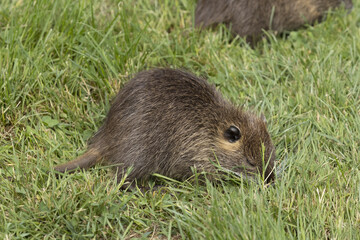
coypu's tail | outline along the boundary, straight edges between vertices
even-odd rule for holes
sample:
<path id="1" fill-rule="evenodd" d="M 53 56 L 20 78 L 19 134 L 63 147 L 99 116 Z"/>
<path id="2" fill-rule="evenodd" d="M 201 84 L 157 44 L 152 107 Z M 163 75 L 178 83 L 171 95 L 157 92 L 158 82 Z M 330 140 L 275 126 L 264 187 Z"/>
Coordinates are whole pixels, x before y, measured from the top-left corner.
<path id="1" fill-rule="evenodd" d="M 67 162 L 63 164 L 57 165 L 54 169 L 56 170 L 55 171 L 64 173 L 65 172 L 71 172 L 77 169 L 77 168 L 81 169 L 85 169 L 89 168 L 93 166 L 101 160 L 101 156 L 100 152 L 95 149 L 90 149 L 82 155 L 75 159 L 69 162 Z"/>

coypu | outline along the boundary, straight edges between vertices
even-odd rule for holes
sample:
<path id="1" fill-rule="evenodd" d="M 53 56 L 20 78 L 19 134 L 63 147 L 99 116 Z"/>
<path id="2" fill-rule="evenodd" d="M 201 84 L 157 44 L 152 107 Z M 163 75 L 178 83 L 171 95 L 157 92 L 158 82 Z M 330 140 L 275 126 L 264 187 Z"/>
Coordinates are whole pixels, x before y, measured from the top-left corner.
<path id="1" fill-rule="evenodd" d="M 253 45 L 263 36 L 263 30 L 271 30 L 277 33 L 298 29 L 305 24 L 313 24 L 316 20 L 321 21 L 327 10 L 344 5 L 345 9 L 350 11 L 352 7 L 352 0 L 264 0 L 255 0 L 251 1 L 245 0 L 199 0 L 196 7 L 195 14 L 195 26 L 202 28 L 204 27 L 215 26 L 221 23 L 230 26 L 233 33 L 246 38 L 247 42 Z"/>
<path id="2" fill-rule="evenodd" d="M 59 172 L 71 171 L 80 168 L 86 169 L 98 163 L 116 166 L 119 182 L 127 169 L 133 167 L 131 172 L 126 178 L 131 184 L 136 180 L 147 180 L 154 172 L 174 179 L 183 180 L 192 176 L 192 167 L 204 172 L 215 173 L 217 168 L 213 163 L 218 162 L 225 169 L 240 175 L 251 176 L 259 172 L 264 174 L 264 178 L 268 182 L 274 179 L 273 169 L 275 158 L 275 149 L 268 134 L 265 121 L 250 113 L 245 112 L 226 101 L 218 91 L 204 79 L 195 76 L 182 70 L 164 69 L 153 69 L 138 73 L 134 78 L 124 85 L 115 98 L 102 127 L 98 131 L 90 140 L 87 152 L 73 161 L 56 166 L 55 170 Z"/>

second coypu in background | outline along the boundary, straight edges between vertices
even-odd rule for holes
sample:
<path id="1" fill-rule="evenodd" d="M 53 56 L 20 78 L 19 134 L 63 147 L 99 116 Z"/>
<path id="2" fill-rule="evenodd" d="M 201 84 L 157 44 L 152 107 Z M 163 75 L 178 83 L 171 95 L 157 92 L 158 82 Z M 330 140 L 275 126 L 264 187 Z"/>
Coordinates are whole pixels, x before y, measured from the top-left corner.
<path id="1" fill-rule="evenodd" d="M 263 30 L 271 30 L 276 33 L 280 33 L 284 31 L 294 30 L 299 28 L 305 24 L 312 24 L 317 20 L 321 20 L 328 10 L 344 5 L 345 9 L 351 10 L 352 6 L 352 0 L 250 0 L 199 0 L 196 7 L 195 14 L 195 25 L 198 27 L 206 27 L 215 26 L 222 23 L 231 27 L 232 32 L 242 37 L 246 37 L 247 42 L 254 45 L 263 35 Z"/>
<path id="2" fill-rule="evenodd" d="M 275 158 L 275 150 L 264 121 L 253 114 L 234 106 L 223 98 L 217 90 L 205 80 L 184 71 L 169 69 L 154 69 L 139 73 L 122 88 L 115 98 L 103 125 L 90 141 L 87 152 L 73 161 L 56 166 L 55 170 L 60 172 L 71 171 L 77 168 L 86 169 L 98 163 L 109 165 L 116 165 L 119 182 L 128 168 L 133 167 L 127 179 L 131 183 L 135 180 L 147 180 L 154 172 L 174 179 L 183 180 L 193 175 L 191 168 L 211 173 L 216 172 L 217 167 L 212 163 L 217 162 L 225 169 L 246 176 L 253 176 L 259 173 L 264 173 L 264 178 L 268 182 L 274 179 L 273 169 Z"/>

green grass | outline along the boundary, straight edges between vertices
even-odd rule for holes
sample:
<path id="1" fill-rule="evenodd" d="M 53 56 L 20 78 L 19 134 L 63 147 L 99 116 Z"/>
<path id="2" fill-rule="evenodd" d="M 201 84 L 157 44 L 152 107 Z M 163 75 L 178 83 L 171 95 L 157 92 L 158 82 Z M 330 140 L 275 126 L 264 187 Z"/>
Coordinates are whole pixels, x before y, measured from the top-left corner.
<path id="1" fill-rule="evenodd" d="M 194 0 L 169 1 L 133 0 L 118 1 L 62 0 L 13 1 L 2 0 L 0 7 L 0 239 L 116 239 L 120 238 L 193 239 L 360 239 L 360 29 L 360 1 L 356 0 L 352 13 L 347 16 L 343 10 L 330 14 L 325 22 L 290 34 L 287 39 L 271 36 L 269 42 L 264 41 L 255 49 L 250 48 L 237 38 L 231 41 L 229 33 L 224 27 L 201 32 L 193 29 Z M 197 185 L 189 183 L 168 183 L 163 189 L 149 192 L 122 192 L 114 182 L 111 170 L 99 167 L 57 179 L 51 169 L 54 165 L 73 159 L 86 149 L 86 142 L 101 124 L 110 105 L 110 101 L 131 75 L 141 70 L 157 66 L 185 68 L 199 75 L 206 76 L 232 101 L 254 111 L 264 113 L 269 123 L 269 130 L 277 149 L 279 176 L 275 186 L 267 188 L 254 184 Z"/>

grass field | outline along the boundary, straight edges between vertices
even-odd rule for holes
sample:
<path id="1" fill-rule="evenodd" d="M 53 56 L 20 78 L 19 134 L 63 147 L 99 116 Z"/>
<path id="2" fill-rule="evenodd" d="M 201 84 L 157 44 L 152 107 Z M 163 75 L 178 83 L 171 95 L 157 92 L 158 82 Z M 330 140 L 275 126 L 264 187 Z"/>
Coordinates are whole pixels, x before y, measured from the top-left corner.
<path id="1" fill-rule="evenodd" d="M 230 33 L 224 28 L 199 32 L 193 29 L 194 1 L 186 0 L 171 1 L 133 0 L 118 1 L 62 0 L 13 1 L 3 0 L 0 4 L 0 239 L 126 239 L 137 238 L 172 239 L 360 239 L 360 1 L 356 0 L 353 11 L 348 15 L 340 10 L 328 16 L 325 22 L 290 34 L 286 39 L 271 35 L 254 50 L 237 38 L 230 42 Z M 158 66 L 183 68 L 210 79 L 230 101 L 267 116 L 269 130 L 277 149 L 277 168 L 280 173 L 274 187 L 267 188 L 251 183 L 204 185 L 170 182 L 161 190 L 144 192 L 123 192 L 113 180 L 111 170 L 105 167 L 98 167 L 57 179 L 51 169 L 54 165 L 73 159 L 86 149 L 86 142 L 101 124 L 110 105 L 110 101 L 131 75 L 141 70 Z"/>

